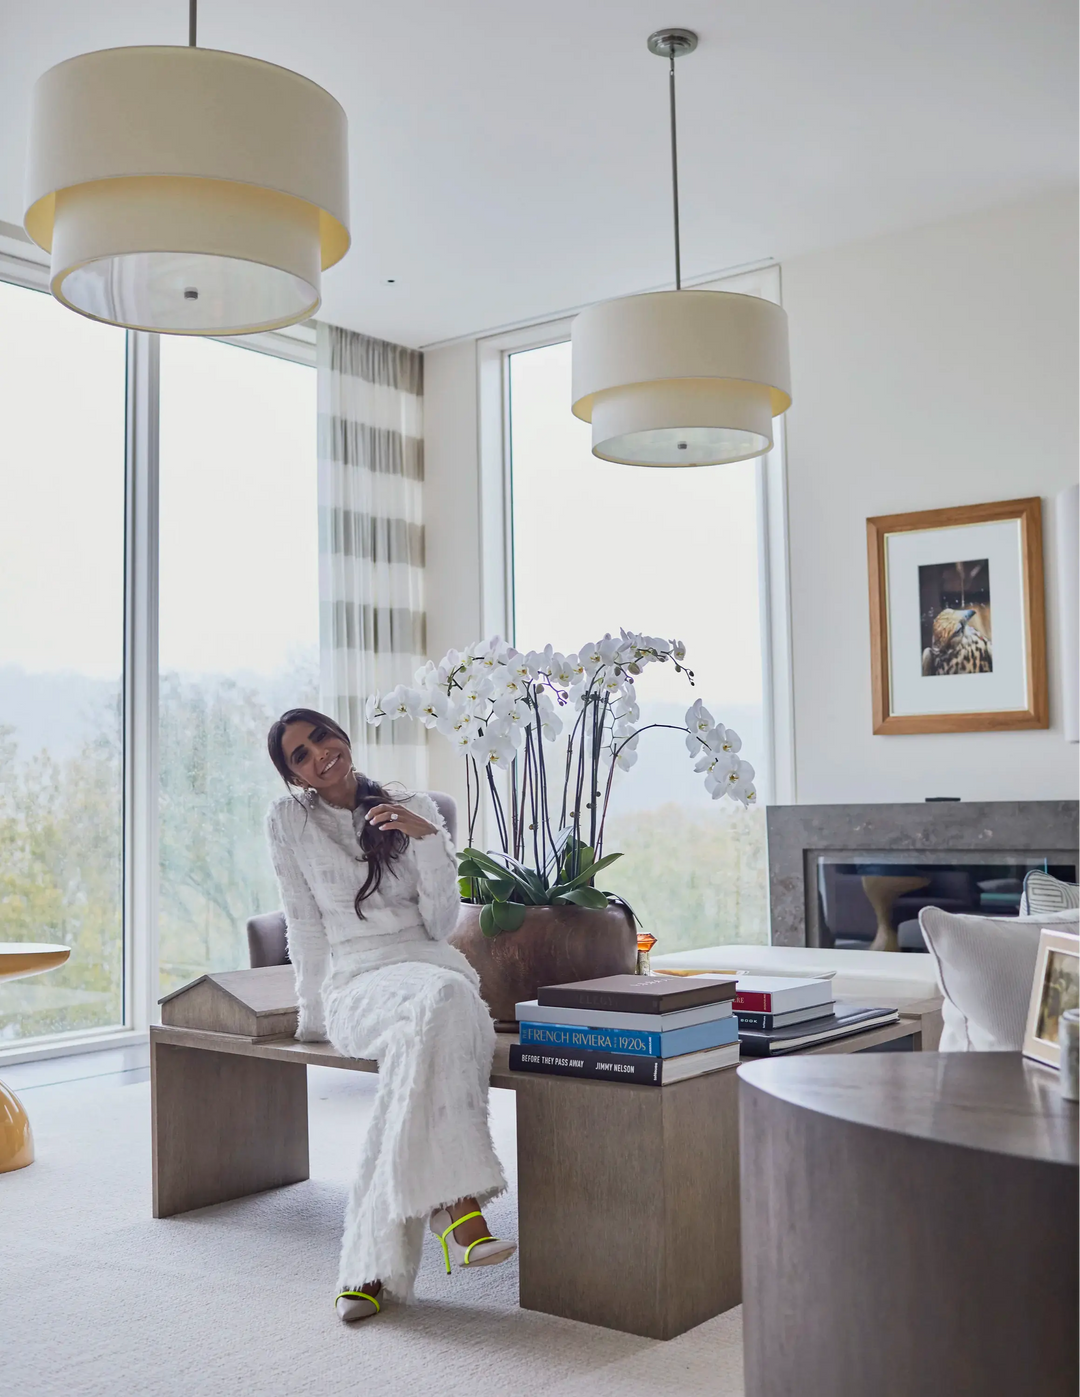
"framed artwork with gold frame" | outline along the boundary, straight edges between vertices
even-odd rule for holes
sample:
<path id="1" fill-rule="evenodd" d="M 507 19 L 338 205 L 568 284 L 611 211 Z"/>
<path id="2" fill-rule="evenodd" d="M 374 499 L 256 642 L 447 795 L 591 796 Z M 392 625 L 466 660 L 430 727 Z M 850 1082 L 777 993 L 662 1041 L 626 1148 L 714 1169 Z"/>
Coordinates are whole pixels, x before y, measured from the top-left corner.
<path id="1" fill-rule="evenodd" d="M 1080 936 L 1044 928 L 1040 932 L 1039 946 L 1029 1005 L 1023 1048 L 1024 1054 L 1053 1067 L 1060 1066 L 1059 1023 L 1061 1014 L 1066 1010 L 1080 1006 Z"/>
<path id="2" fill-rule="evenodd" d="M 873 718 L 874 734 L 903 734 L 1047 728 L 1049 723 L 1046 659 L 1041 500 L 1035 498 L 876 517 L 867 519 Z"/>

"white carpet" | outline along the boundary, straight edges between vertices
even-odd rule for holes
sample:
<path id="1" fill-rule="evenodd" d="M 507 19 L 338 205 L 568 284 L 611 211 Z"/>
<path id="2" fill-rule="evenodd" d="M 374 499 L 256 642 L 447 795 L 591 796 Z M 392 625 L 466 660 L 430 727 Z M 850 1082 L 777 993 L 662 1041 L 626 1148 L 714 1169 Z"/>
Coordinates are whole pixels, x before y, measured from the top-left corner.
<path id="1" fill-rule="evenodd" d="M 743 1397 L 740 1310 L 733 1310 L 666 1344 L 518 1309 L 516 1263 L 445 1277 L 436 1240 L 429 1235 L 415 1307 L 389 1305 L 383 1314 L 352 1329 L 341 1325 L 333 1310 L 336 1259 L 347 1181 L 372 1102 L 374 1077 L 310 1068 L 312 1179 L 305 1183 L 166 1220 L 151 1219 L 148 1083 L 75 1082 L 23 1092 L 34 1125 L 38 1157 L 34 1166 L 0 1177 L 0 1360 L 4 1391 L 42 1397 L 369 1397 L 455 1397 L 480 1393 L 508 1397 Z M 508 1166 L 515 1159 L 513 1094 L 495 1090 L 492 1111 L 498 1151 Z M 515 1234 L 513 1190 L 486 1213 L 497 1234 Z"/>

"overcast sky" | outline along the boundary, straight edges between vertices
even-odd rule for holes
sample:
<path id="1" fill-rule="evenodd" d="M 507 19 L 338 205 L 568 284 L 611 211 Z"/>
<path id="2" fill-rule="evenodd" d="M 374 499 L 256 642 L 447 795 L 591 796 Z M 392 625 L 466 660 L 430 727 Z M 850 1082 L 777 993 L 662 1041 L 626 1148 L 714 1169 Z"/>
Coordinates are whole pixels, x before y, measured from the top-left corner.
<path id="1" fill-rule="evenodd" d="M 269 675 L 283 668 L 293 651 L 318 647 L 316 373 L 312 368 L 232 346 L 186 337 L 161 337 L 160 652 L 162 668 L 221 673 L 245 669 Z"/>
<path id="2" fill-rule="evenodd" d="M 315 370 L 246 350 L 193 338 L 162 336 L 160 631 L 162 667 L 193 671 L 274 673 L 298 650 L 318 647 Z M 119 676 L 122 660 L 125 337 L 122 331 L 87 321 L 43 294 L 0 283 L 0 473 L 4 504 L 0 514 L 0 664 L 16 664 L 33 673 L 70 669 L 99 678 Z"/>
<path id="3" fill-rule="evenodd" d="M 571 650 L 621 626 L 685 640 L 698 683 L 694 689 L 667 667 L 652 669 L 639 686 L 642 700 L 686 704 L 700 694 L 721 720 L 728 710 L 761 704 L 761 663 L 754 463 L 700 470 L 646 470 L 604 463 L 590 454 L 590 428 L 570 415 L 570 346 L 563 344 L 512 356 L 512 424 L 517 644 Z M 197 338 L 161 337 L 160 639 L 162 668 L 191 672 L 272 674 L 318 643 L 315 370 Z M 5 506 L 0 515 L 0 662 L 38 673 L 70 669 L 96 678 L 119 677 L 122 658 L 124 390 L 124 334 L 68 312 L 47 296 L 0 284 L 0 462 Z"/>
<path id="4" fill-rule="evenodd" d="M 570 343 L 564 343 L 512 355 L 511 370 L 516 636 L 518 647 L 572 649 L 622 627 L 687 642 L 687 660 L 697 677 L 697 692 L 717 705 L 761 703 L 761 666 L 755 462 L 695 470 L 635 468 L 601 461 L 591 454 L 591 427 L 570 414 Z M 654 667 L 640 687 L 643 697 L 677 701 L 694 697 L 682 677 L 667 667 Z"/>

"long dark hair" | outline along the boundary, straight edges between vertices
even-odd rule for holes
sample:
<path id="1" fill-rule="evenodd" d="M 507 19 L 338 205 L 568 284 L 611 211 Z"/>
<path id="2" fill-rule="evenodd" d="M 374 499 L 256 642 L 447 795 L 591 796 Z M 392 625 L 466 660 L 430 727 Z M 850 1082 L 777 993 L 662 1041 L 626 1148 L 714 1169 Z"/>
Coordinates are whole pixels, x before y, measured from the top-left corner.
<path id="1" fill-rule="evenodd" d="M 367 860 L 367 875 L 354 900 L 357 917 L 364 919 L 362 903 L 380 888 L 384 871 L 395 872 L 393 865 L 407 847 L 407 836 L 398 829 L 380 829 L 364 820 L 358 839 L 359 845 Z M 297 722 L 307 723 L 314 728 L 322 727 L 350 746 L 350 739 L 344 729 L 330 717 L 309 708 L 295 708 L 286 711 L 270 728 L 267 739 L 268 753 L 276 769 L 291 792 L 300 784 L 288 764 L 283 751 L 283 738 L 287 726 Z M 372 808 L 393 798 L 384 786 L 357 772 L 357 795 L 355 809 L 368 813 Z"/>

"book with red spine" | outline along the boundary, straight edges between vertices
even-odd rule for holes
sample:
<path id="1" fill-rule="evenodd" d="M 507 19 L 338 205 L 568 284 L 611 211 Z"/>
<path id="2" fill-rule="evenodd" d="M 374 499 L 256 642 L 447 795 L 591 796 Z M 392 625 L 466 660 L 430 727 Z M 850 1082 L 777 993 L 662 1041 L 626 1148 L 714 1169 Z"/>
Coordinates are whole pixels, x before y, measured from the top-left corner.
<path id="1" fill-rule="evenodd" d="M 832 1003 L 834 997 L 831 980 L 787 977 L 739 976 L 733 1006 L 734 1012 L 782 1013 L 815 1005 Z"/>

